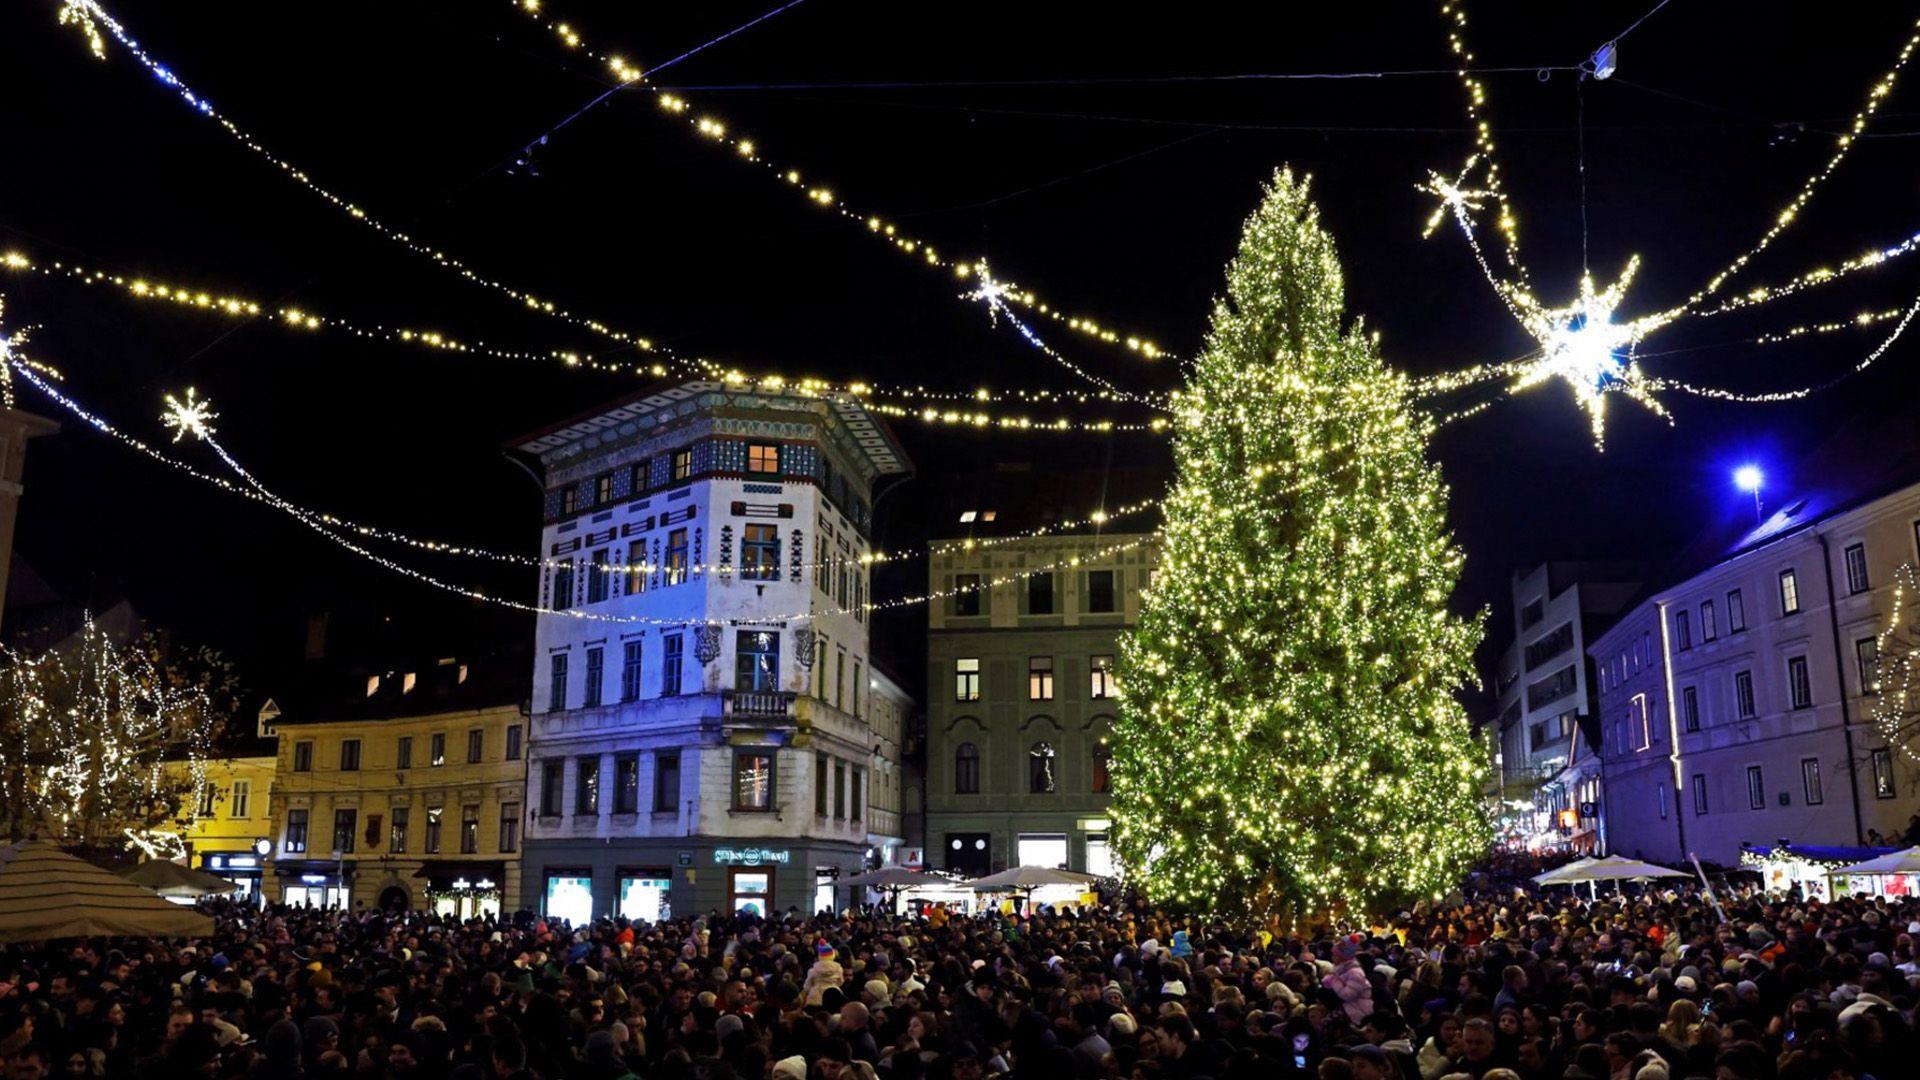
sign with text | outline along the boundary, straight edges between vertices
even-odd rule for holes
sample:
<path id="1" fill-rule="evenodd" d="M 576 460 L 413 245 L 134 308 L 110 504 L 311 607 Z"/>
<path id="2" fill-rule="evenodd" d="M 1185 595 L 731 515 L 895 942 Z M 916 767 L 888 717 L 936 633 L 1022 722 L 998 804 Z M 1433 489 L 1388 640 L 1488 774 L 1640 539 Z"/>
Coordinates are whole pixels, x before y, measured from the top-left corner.
<path id="1" fill-rule="evenodd" d="M 792 858 L 788 849 L 744 848 L 739 849 L 722 847 L 714 850 L 714 862 L 721 865 L 756 866 L 767 864 L 788 864 Z"/>

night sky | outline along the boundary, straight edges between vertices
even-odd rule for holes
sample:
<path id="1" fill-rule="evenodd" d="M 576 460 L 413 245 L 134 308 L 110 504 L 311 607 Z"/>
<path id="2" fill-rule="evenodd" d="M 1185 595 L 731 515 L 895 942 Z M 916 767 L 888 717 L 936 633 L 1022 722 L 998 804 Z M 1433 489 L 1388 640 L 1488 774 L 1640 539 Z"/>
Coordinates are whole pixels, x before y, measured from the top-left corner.
<path id="1" fill-rule="evenodd" d="M 1350 310 L 1381 331 L 1388 360 L 1418 374 L 1519 355 L 1530 344 L 1480 279 L 1457 231 L 1422 240 L 1425 171 L 1455 168 L 1469 143 L 1453 78 L 1162 81 L 1161 77 L 1447 68 L 1435 4 L 1163 5 L 1137 17 L 1110 3 L 962 6 L 811 0 L 668 71 L 661 79 L 847 198 L 1063 302 L 1149 331 L 1164 348 L 1191 352 L 1259 185 L 1285 162 L 1310 172 L 1347 265 Z M 552 138 L 528 169 L 505 170 L 518 148 L 605 88 L 604 74 L 499 2 L 149 2 L 109 5 L 148 48 L 239 123 L 318 179 L 485 271 L 682 350 L 789 374 L 942 386 L 1074 386 L 1074 379 L 953 296 L 961 290 L 692 137 L 641 93 L 620 93 Z M 418 533 L 532 554 L 539 526 L 534 484 L 500 453 L 505 439 L 636 389 L 635 380 L 288 333 L 273 325 L 181 315 L 69 284 L 1 277 L 9 324 L 35 324 L 32 354 L 58 366 L 79 398 L 155 439 L 161 394 L 193 385 L 217 404 L 223 441 L 269 483 L 308 505 Z M 131 273 L 187 281 L 372 322 L 430 326 L 507 345 L 602 352 L 608 343 L 527 314 L 379 239 L 229 140 L 118 50 L 96 62 L 47 2 L 0 5 L 0 243 Z M 1645 261 L 1626 313 L 1677 301 L 1758 237 L 1906 38 L 1916 11 L 1906 4 L 1674 1 L 1626 39 L 1615 78 L 1583 85 L 1590 263 L 1603 283 L 1636 251 Z M 1604 456 L 1564 387 L 1547 386 L 1442 432 L 1433 451 L 1453 489 L 1452 519 L 1469 557 L 1462 610 L 1494 602 L 1511 566 L 1541 558 L 1656 558 L 1748 505 L 1726 479 L 1734 463 L 1759 460 L 1784 496 L 1796 457 L 1860 419 L 1910 412 L 1916 341 L 1902 340 L 1877 367 L 1807 402 L 1752 407 L 1673 397 L 1674 428 L 1615 398 Z M 262 682 L 299 654 L 304 616 L 319 609 L 393 620 L 395 639 L 524 634 L 528 626 L 363 565 L 286 518 L 172 475 L 66 419 L 64 433 L 32 447 L 18 550 L 56 584 L 82 600 L 130 596 L 153 622 L 228 651 Z M 1531 69 L 1578 62 L 1654 2 L 1471 5 L 1479 64 L 1528 70 L 1488 76 L 1494 120 L 1536 280 L 1550 302 L 1569 298 L 1581 263 L 1575 78 Z M 1874 330 L 1761 349 L 1738 342 L 1761 331 L 1910 302 L 1920 283 L 1920 256 L 1788 304 L 1677 328 L 1649 345 L 1651 371 L 1756 391 L 1817 381 L 1845 370 L 1880 338 Z M 1747 282 L 1773 281 L 1920 229 L 1920 72 L 1913 72 L 1866 142 Z M 954 531 L 928 508 L 995 463 L 1027 461 L 1044 470 L 1167 467 L 1155 436 L 985 436 L 900 423 L 919 477 L 882 505 L 882 547 Z M 555 14 L 642 64 L 658 63 L 757 15 L 771 3 L 626 4 L 549 0 Z M 1168 388 L 1178 372 L 1078 342 L 1062 330 L 1053 339 L 1086 367 L 1134 388 Z M 503 595 L 531 598 L 531 571 L 403 554 L 405 560 Z M 881 650 L 917 679 L 917 620 L 883 622 Z M 881 598 L 924 589 L 923 564 L 880 578 Z M 1019 86 L 856 86 L 852 84 L 1019 80 Z M 1312 14 L 1283 21 L 1249 13 L 1299 8 Z"/>

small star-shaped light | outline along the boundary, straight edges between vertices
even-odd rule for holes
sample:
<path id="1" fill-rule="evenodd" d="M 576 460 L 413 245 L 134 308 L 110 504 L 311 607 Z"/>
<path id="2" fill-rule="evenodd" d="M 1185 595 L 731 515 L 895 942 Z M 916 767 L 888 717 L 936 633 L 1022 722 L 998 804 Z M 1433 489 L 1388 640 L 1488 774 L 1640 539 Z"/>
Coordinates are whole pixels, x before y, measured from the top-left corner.
<path id="1" fill-rule="evenodd" d="M 212 410 L 210 401 L 196 398 L 196 391 L 190 387 L 181 399 L 171 394 L 165 396 L 166 409 L 162 416 L 162 423 L 174 431 L 173 441 L 177 442 L 189 435 L 202 439 L 209 439 L 213 433 L 212 422 L 219 415 Z"/>
<path id="2" fill-rule="evenodd" d="M 1671 420 L 1669 413 L 1654 396 L 1655 384 L 1645 376 L 1633 358 L 1633 349 L 1645 335 L 1662 323 L 1657 318 L 1616 323 L 1613 316 L 1638 267 L 1637 257 L 1629 262 L 1618 281 L 1604 290 L 1596 290 L 1591 275 L 1582 278 L 1579 298 L 1572 305 L 1545 309 L 1529 296 L 1515 295 L 1526 330 L 1541 344 L 1541 354 L 1523 365 L 1512 390 L 1525 390 L 1555 377 L 1568 383 L 1590 419 L 1596 446 L 1603 446 L 1606 397 L 1617 392 L 1638 401 L 1658 416 Z"/>

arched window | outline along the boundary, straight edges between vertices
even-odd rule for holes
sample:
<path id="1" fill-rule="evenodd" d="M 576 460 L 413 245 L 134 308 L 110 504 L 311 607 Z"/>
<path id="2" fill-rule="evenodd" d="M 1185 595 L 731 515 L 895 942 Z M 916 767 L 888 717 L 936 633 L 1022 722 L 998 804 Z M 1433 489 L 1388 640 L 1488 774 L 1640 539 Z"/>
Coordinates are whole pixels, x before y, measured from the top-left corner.
<path id="1" fill-rule="evenodd" d="M 978 747 L 972 741 L 959 744 L 955 751 L 954 768 L 954 790 L 956 794 L 974 794 L 979 792 L 980 768 L 980 759 Z"/>
<path id="2" fill-rule="evenodd" d="M 1107 794 L 1110 790 L 1110 776 L 1109 765 L 1112 753 L 1103 736 L 1095 742 L 1092 752 L 1092 770 L 1091 791 L 1096 794 Z"/>
<path id="3" fill-rule="evenodd" d="M 1030 792 L 1044 794 L 1056 792 L 1055 752 L 1050 743 L 1042 741 L 1034 744 L 1029 751 Z"/>

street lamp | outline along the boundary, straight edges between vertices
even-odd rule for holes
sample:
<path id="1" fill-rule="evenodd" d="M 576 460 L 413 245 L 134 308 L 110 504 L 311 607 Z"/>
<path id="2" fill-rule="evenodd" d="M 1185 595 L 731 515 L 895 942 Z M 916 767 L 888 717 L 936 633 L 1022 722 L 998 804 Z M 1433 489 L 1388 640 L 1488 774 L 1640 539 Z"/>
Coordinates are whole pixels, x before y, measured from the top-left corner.
<path id="1" fill-rule="evenodd" d="M 1734 470 L 1733 479 L 1735 484 L 1740 490 L 1750 493 L 1753 497 L 1757 525 L 1762 522 L 1763 516 L 1760 492 L 1764 482 L 1764 473 L 1756 464 L 1746 464 Z"/>

